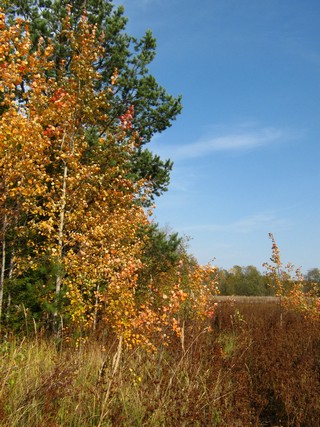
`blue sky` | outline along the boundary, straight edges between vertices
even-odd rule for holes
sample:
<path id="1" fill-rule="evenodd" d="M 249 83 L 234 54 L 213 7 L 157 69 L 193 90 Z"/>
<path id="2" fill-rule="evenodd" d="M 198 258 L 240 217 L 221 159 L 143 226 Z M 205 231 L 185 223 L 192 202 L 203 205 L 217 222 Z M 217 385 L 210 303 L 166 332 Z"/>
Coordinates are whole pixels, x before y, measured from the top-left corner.
<path id="1" fill-rule="evenodd" d="M 156 200 L 155 221 L 191 238 L 188 249 L 203 264 L 215 258 L 214 265 L 227 269 L 235 265 L 254 265 L 262 269 L 262 263 L 269 260 L 271 244 L 267 233 L 273 233 L 279 246 L 284 262 L 290 261 L 306 270 L 320 266 L 320 167 L 320 1 L 306 0 L 117 0 L 115 4 L 123 4 L 129 21 L 127 31 L 141 37 L 146 29 L 152 30 L 158 44 L 156 57 L 149 70 L 172 95 L 183 95 L 183 111 L 170 129 L 155 137 L 149 148 L 163 157 L 172 159 L 174 164 L 169 191 Z"/>

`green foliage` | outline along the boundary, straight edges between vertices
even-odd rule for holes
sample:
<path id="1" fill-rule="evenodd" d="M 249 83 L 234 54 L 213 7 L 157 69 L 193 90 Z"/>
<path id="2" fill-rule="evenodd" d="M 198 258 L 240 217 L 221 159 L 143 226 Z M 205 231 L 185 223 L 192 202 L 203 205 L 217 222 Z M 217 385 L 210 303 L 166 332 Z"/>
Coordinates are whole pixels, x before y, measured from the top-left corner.
<path id="1" fill-rule="evenodd" d="M 312 268 L 314 269 L 310 269 L 305 276 L 305 285 L 306 291 L 316 288 L 317 291 L 319 296 L 320 296 L 320 269 L 318 268 Z"/>
<path id="2" fill-rule="evenodd" d="M 52 315 L 56 312 L 64 297 L 65 292 L 61 292 L 58 299 L 55 296 L 55 282 L 57 274 L 61 274 L 61 266 L 55 263 L 48 257 L 43 257 L 41 264 L 38 268 L 25 271 L 24 274 L 14 278 L 6 280 L 4 291 L 4 305 L 3 309 L 4 323 L 5 327 L 10 330 L 19 333 L 26 333 L 26 320 L 29 327 L 33 331 L 34 321 L 39 328 L 43 327 L 47 329 L 51 327 L 48 320 L 52 320 Z"/>
<path id="3" fill-rule="evenodd" d="M 149 224 L 140 231 L 144 237 L 145 243 L 142 258 L 143 267 L 139 276 L 139 284 L 140 290 L 146 289 L 146 288 L 151 282 L 155 284 L 161 281 L 161 273 L 167 273 L 171 270 L 176 268 L 183 249 L 183 238 L 179 237 L 178 233 L 170 233 L 163 229 L 160 229 L 158 224 Z"/>
<path id="4" fill-rule="evenodd" d="M 166 191 L 170 181 L 170 172 L 172 169 L 173 164 L 170 160 L 162 161 L 158 155 L 154 155 L 152 152 L 147 149 L 143 149 L 141 148 L 134 154 L 131 160 L 131 174 L 133 174 L 133 180 L 141 179 L 145 179 L 151 183 L 151 197 L 146 204 L 146 206 L 150 206 L 151 202 L 154 198 L 154 195 L 159 196 Z"/>
<path id="5" fill-rule="evenodd" d="M 272 295 L 273 293 L 272 289 L 268 285 L 268 280 L 266 276 L 261 274 L 257 268 L 253 266 L 242 267 L 237 265 L 227 271 L 225 270 L 218 270 L 218 278 L 219 288 L 221 295 L 232 295 L 255 296 L 259 296 Z"/>

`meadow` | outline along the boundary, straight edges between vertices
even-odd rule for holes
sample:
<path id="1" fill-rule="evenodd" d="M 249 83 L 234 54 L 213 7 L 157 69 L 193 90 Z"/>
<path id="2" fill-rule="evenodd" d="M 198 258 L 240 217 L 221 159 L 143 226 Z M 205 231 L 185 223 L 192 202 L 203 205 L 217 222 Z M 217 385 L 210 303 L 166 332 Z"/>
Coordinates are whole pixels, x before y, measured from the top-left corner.
<path id="1" fill-rule="evenodd" d="M 128 349 L 111 334 L 101 331 L 77 348 L 57 339 L 47 339 L 38 332 L 28 338 L 2 337 L 0 348 L 0 427 L 44 427 L 171 426 L 223 426 L 227 427 L 274 426 L 316 427 L 320 425 L 320 350 L 319 321 L 310 319 L 296 312 L 283 311 L 276 299 L 266 298 L 258 299 L 239 299 L 220 298 L 213 317 L 210 321 L 185 323 L 180 337 L 173 335 L 167 345 L 160 342 L 155 352 L 149 352 L 142 348 Z"/>

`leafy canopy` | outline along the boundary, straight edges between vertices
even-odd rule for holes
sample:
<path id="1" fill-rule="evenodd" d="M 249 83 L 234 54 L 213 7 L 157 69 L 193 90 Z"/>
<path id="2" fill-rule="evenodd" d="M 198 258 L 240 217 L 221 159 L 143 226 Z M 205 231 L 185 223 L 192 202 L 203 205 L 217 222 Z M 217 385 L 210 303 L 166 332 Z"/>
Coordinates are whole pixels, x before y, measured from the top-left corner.
<path id="1" fill-rule="evenodd" d="M 70 24 L 72 29 L 77 30 L 82 14 L 86 11 L 89 23 L 96 26 L 98 35 L 103 36 L 100 40 L 104 53 L 95 64 L 96 69 L 101 73 L 101 79 L 97 84 L 99 88 L 114 85 L 114 95 L 110 103 L 108 111 L 108 118 L 103 124 L 105 129 L 119 125 L 119 119 L 133 104 L 135 113 L 132 119 L 132 131 L 137 131 L 142 144 L 149 143 L 154 134 L 162 132 L 170 126 L 182 109 L 180 96 L 175 98 L 164 89 L 149 72 L 148 67 L 155 57 L 156 42 L 149 29 L 140 40 L 125 33 L 127 20 L 122 6 L 116 7 L 108 0 L 53 0 L 14 0 L 9 2 L 0 0 L 11 22 L 19 15 L 30 22 L 30 34 L 34 50 L 40 38 L 51 41 L 54 47 L 54 61 L 55 65 L 51 72 L 58 73 L 60 61 L 65 61 L 70 64 L 71 49 L 66 45 L 65 36 L 61 30 L 62 23 L 68 12 L 68 5 L 71 5 Z M 138 180 L 142 178 L 152 181 L 152 194 L 157 196 L 167 190 L 172 164 L 170 160 L 164 161 L 158 156 L 142 148 L 131 158 L 132 168 L 131 179 Z"/>

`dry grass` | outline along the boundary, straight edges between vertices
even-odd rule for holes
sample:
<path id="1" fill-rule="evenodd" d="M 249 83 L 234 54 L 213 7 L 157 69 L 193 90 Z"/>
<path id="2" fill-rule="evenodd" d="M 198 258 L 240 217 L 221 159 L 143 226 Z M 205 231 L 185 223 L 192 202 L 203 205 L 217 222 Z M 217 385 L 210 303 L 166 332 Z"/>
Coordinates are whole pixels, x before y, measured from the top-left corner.
<path id="1" fill-rule="evenodd" d="M 280 298 L 275 296 L 225 296 L 219 295 L 214 298 L 218 302 L 226 302 L 230 304 L 249 304 L 253 303 L 268 304 L 272 304 L 272 305 L 281 303 L 280 302 Z"/>
<path id="2" fill-rule="evenodd" d="M 296 314 L 286 312 L 280 325 L 279 318 L 279 305 L 221 302 L 211 325 L 212 332 L 205 332 L 208 325 L 190 324 L 185 325 L 185 340 L 183 349 L 179 338 L 173 339 L 169 346 L 159 348 L 156 354 L 151 354 L 141 349 L 131 350 L 121 349 L 115 341 L 93 342 L 77 349 L 56 347 L 53 341 L 38 340 L 17 342 L 13 339 L 0 343 L 0 427 L 67 427 L 146 426 L 150 427 L 217 426 L 227 427 L 272 426 L 315 427 L 320 426 L 320 347 L 319 324 L 307 320 Z"/>

